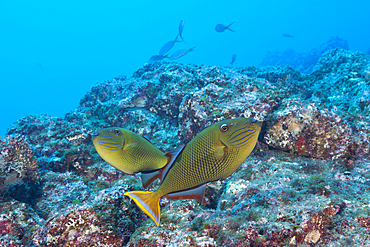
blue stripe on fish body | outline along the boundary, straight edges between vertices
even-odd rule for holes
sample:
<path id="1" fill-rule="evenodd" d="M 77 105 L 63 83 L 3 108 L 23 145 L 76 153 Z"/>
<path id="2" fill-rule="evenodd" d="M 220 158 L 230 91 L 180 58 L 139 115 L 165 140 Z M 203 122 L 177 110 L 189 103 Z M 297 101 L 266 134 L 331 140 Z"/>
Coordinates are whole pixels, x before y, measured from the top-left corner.
<path id="1" fill-rule="evenodd" d="M 99 141 L 111 141 L 119 143 L 118 142 L 120 141 L 113 137 L 102 137 L 104 138 L 100 138 Z"/>
<path id="2" fill-rule="evenodd" d="M 250 136 L 250 137 L 241 143 L 234 145 L 234 147 L 239 147 L 243 146 L 247 144 L 249 140 L 252 136 Z"/>
<path id="3" fill-rule="evenodd" d="M 253 130 L 248 129 L 248 130 L 242 132 L 236 135 L 232 138 L 228 141 L 230 141 L 239 136 L 245 133 L 252 131 Z M 241 139 L 234 141 L 231 142 L 231 143 L 239 141 Z M 245 137 L 244 135 L 244 137 L 240 138 L 243 139 Z M 251 134 L 251 133 L 247 135 L 246 136 L 247 136 Z"/>

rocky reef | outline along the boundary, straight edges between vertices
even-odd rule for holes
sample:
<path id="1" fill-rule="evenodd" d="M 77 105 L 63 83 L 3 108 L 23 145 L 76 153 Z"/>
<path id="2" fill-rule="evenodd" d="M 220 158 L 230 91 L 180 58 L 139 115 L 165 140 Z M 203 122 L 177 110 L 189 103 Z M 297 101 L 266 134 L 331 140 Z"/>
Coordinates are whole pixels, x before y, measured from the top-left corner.
<path id="1" fill-rule="evenodd" d="M 131 78 L 119 77 L 96 85 L 81 99 L 79 107 L 60 118 L 44 115 L 28 116 L 19 120 L 9 127 L 6 140 L 0 142 L 0 244 L 6 246 L 314 246 L 370 246 L 370 146 L 370 58 L 369 54 L 338 48 L 324 52 L 308 75 L 288 66 L 234 68 L 159 62 L 148 63 L 136 71 Z M 152 143 L 165 152 L 188 142 L 204 128 L 217 121 L 237 117 L 253 117 L 264 123 L 256 148 L 252 154 L 233 175 L 224 181 L 216 181 L 207 186 L 204 205 L 200 205 L 194 200 L 170 201 L 166 199 L 161 200 L 162 218 L 159 228 L 128 198 L 122 195 L 127 191 L 142 189 L 139 177 L 124 175 L 103 161 L 95 151 L 91 141 L 92 134 L 99 129 L 111 126 L 123 127 L 142 135 L 150 134 Z M 152 190 L 159 184 L 156 182 L 147 189 Z"/>
<path id="2" fill-rule="evenodd" d="M 333 49 L 340 48 L 347 50 L 349 50 L 348 42 L 336 36 L 334 36 L 324 43 L 318 48 L 311 49 L 309 52 L 303 53 L 298 53 L 293 49 L 289 48 L 281 52 L 279 51 L 268 51 L 260 65 L 261 66 L 268 66 L 287 65 L 291 66 L 296 69 L 302 73 L 306 74 L 310 74 L 313 70 L 315 65 L 321 56 L 326 52 Z"/>

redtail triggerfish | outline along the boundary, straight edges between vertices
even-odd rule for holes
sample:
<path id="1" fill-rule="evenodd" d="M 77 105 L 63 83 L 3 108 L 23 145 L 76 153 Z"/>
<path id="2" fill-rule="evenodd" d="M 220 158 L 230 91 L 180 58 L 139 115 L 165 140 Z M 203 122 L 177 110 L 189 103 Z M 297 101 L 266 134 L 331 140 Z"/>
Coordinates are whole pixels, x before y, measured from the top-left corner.
<path id="1" fill-rule="evenodd" d="M 143 187 L 146 187 L 157 178 L 159 177 L 159 172 L 167 163 L 168 159 L 163 152 L 153 145 L 150 141 L 143 137 L 128 130 L 121 128 L 105 128 L 96 133 L 93 138 L 93 143 L 99 155 L 108 163 L 117 169 L 127 174 L 132 174 L 141 172 L 141 176 Z"/>
<path id="2" fill-rule="evenodd" d="M 183 148 L 176 149 L 169 154 L 170 159 L 168 164 L 164 167 L 161 174 L 162 182 L 156 191 L 147 192 L 145 191 L 138 191 L 126 192 L 125 195 L 133 199 L 135 202 L 158 226 L 160 222 L 160 211 L 159 200 L 164 196 L 171 200 L 182 199 L 195 199 L 202 203 L 206 185 L 209 182 L 227 178 L 240 166 L 253 150 L 256 144 L 261 128 L 261 124 L 252 118 L 240 118 L 221 121 L 208 127 L 201 132 Z"/>

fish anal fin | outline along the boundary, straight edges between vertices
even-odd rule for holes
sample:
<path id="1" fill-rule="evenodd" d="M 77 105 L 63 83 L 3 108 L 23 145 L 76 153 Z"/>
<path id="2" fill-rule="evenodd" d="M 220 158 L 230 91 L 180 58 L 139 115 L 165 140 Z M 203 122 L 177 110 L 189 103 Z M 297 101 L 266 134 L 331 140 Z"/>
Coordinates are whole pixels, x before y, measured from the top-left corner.
<path id="1" fill-rule="evenodd" d="M 153 181 L 160 177 L 161 173 L 161 169 L 158 169 L 154 170 L 141 172 L 141 176 L 142 184 L 143 188 L 147 188 Z"/>
<path id="2" fill-rule="evenodd" d="M 182 146 L 182 147 L 177 148 L 165 154 L 166 157 L 167 155 L 168 160 L 166 166 L 164 166 L 160 173 L 160 178 L 161 182 L 163 181 L 176 159 L 185 147 L 186 146 Z"/>
<path id="3" fill-rule="evenodd" d="M 206 187 L 206 184 L 202 184 L 202 185 L 185 190 L 181 191 L 173 192 L 166 195 L 165 197 L 171 200 L 193 199 L 196 199 L 201 205 L 203 202 L 203 200 Z"/>
<path id="4" fill-rule="evenodd" d="M 129 197 L 134 200 L 138 207 L 143 211 L 154 221 L 157 226 L 159 226 L 160 222 L 160 207 L 159 205 L 160 197 L 157 196 L 156 193 L 152 192 L 138 191 L 134 191 L 130 192 L 126 192 L 124 195 Z"/>
<path id="5" fill-rule="evenodd" d="M 137 143 L 128 143 L 130 144 L 126 144 L 123 146 L 123 150 L 126 151 L 137 146 Z"/>

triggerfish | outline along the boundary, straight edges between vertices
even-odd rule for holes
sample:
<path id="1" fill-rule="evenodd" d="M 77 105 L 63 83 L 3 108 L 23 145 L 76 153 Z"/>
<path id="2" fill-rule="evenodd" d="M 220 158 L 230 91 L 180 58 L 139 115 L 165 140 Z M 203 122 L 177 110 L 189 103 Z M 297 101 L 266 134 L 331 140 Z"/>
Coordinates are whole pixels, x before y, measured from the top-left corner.
<path id="1" fill-rule="evenodd" d="M 209 182 L 227 178 L 240 166 L 253 150 L 256 144 L 261 128 L 261 124 L 252 118 L 240 118 L 221 121 L 206 128 L 202 131 L 184 147 L 176 149 L 169 153 L 170 161 L 161 171 L 162 182 L 156 191 L 137 191 L 127 192 L 123 195 L 129 196 L 158 226 L 160 222 L 160 211 L 159 200 L 164 196 L 171 200 L 184 199 L 195 199 L 202 203 L 206 185 Z"/>
<path id="2" fill-rule="evenodd" d="M 231 26 L 234 22 L 232 22 L 232 23 L 227 26 L 226 26 L 222 24 L 217 24 L 215 28 L 216 31 L 219 32 L 223 32 L 227 29 L 233 32 L 235 32 L 230 28 Z"/>
<path id="3" fill-rule="evenodd" d="M 156 147 L 147 139 L 126 129 L 120 128 L 105 128 L 96 133 L 93 137 L 93 143 L 98 153 L 101 157 L 103 159 L 112 166 L 121 171 L 127 174 L 133 174 L 141 172 L 141 176 L 143 187 L 146 187 L 157 178 L 159 177 L 159 172 L 167 163 L 168 159 L 163 152 Z"/>

